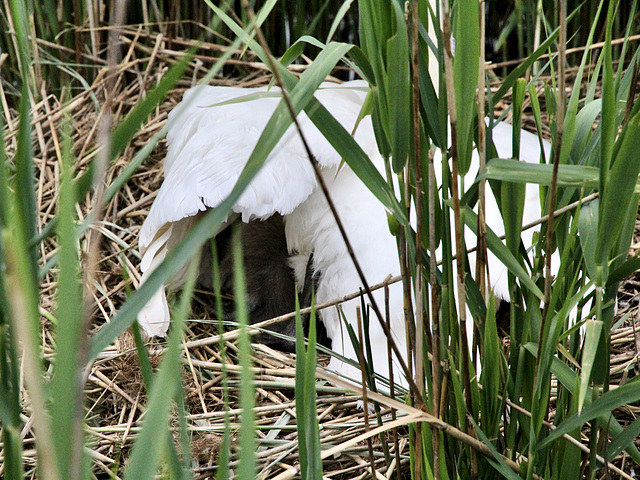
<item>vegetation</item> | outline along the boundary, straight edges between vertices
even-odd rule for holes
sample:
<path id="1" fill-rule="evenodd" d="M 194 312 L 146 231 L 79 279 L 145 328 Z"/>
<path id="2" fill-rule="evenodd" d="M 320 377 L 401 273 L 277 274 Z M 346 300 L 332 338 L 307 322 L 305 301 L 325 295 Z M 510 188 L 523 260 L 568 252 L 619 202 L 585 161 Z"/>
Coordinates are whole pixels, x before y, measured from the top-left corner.
<path id="1" fill-rule="evenodd" d="M 2 116 L 0 120 L 0 375 L 1 473 L 5 478 L 182 477 L 252 478 L 260 471 L 263 478 L 317 478 L 322 468 L 340 478 L 363 478 L 374 470 L 419 478 L 628 478 L 640 463 L 640 421 L 632 418 L 640 398 L 636 352 L 620 363 L 610 361 L 620 332 L 635 332 L 637 308 L 624 303 L 614 309 L 620 282 L 640 266 L 630 253 L 638 206 L 640 107 L 638 88 L 637 1 L 515 1 L 513 9 L 490 25 L 503 25 L 496 50 L 525 59 L 490 70 L 506 77 L 496 84 L 481 65 L 485 41 L 476 0 L 459 0 L 432 8 L 427 1 L 397 2 L 262 2 L 258 5 L 143 1 L 126 11 L 105 10 L 100 2 L 9 1 L 3 3 L 0 51 Z M 239 300 L 237 330 L 212 337 L 186 323 L 195 272 L 174 309 L 172 332 L 162 345 L 145 345 L 134 319 L 155 288 L 187 261 L 213 233 L 292 120 L 274 121 L 271 144 L 257 146 L 244 178 L 221 207 L 210 212 L 139 290 L 134 236 L 158 181 L 166 114 L 192 79 L 229 83 L 228 75 L 242 76 L 246 84 L 270 81 L 272 72 L 287 90 L 305 93 L 291 97 L 292 105 L 332 129 L 331 119 L 311 114 L 312 93 L 326 76 L 355 71 L 372 85 L 373 114 L 380 150 L 389 160 L 388 177 L 376 176 L 345 130 L 335 129 L 332 144 L 394 216 L 403 258 L 403 281 L 412 291 L 417 313 L 409 318 L 417 333 L 412 355 L 415 390 L 396 399 L 372 391 L 360 392 L 377 403 L 375 419 L 367 411 L 344 417 L 335 413 L 354 398 L 320 380 L 331 377 L 317 369 L 315 339 L 298 341 L 296 382 L 276 371 L 274 359 L 291 366 L 291 360 L 259 348 L 251 353 L 245 308 Z M 524 122 L 552 142 L 552 155 L 539 166 L 492 158 L 491 147 L 474 139 L 491 136 L 494 122 L 477 121 L 493 111 L 519 126 Z M 456 239 L 463 223 L 478 231 L 478 250 L 490 249 L 510 268 L 509 325 L 499 329 L 493 302 L 480 275 L 465 270 L 465 250 Z M 542 199 L 540 236 L 531 252 L 520 246 L 523 183 L 539 184 Z M 472 210 L 482 200 L 487 179 L 501 204 L 507 234 L 503 242 L 487 231 Z M 456 143 L 443 167 L 444 187 L 438 192 L 430 180 L 430 147 L 448 148 L 448 137 Z M 489 161 L 476 182 L 469 186 L 458 180 L 467 172 L 473 148 Z M 139 371 L 138 390 L 125 391 L 106 372 Z M 215 442 L 217 458 L 201 460 L 193 439 Z M 255 403 L 257 394 L 279 404 L 271 423 Z M 560 260 L 554 279 L 544 265 L 554 251 Z M 272 388 L 295 389 L 296 407 Z M 429 262 L 437 241 L 442 244 L 442 263 Z M 103 429 L 102 417 L 111 416 L 121 429 Z M 122 412 L 107 396 L 130 398 Z M 362 446 L 380 437 L 381 454 Z M 191 404 L 184 372 L 197 387 Z M 465 322 L 475 323 L 475 338 L 466 338 Z M 454 290 L 466 292 L 466 306 L 457 303 Z M 205 400 L 203 385 L 219 388 Z M 417 224 L 410 225 L 408 211 L 417 210 Z M 214 397 L 220 410 L 208 411 Z M 261 42 L 260 29 L 273 43 Z"/>

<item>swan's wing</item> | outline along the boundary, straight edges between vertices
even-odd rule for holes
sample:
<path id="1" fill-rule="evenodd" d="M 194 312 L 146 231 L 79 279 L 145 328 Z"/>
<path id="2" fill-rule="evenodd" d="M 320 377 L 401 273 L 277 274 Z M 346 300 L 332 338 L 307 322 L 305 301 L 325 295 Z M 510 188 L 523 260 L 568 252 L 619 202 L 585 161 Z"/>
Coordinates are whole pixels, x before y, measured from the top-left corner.
<path id="1" fill-rule="evenodd" d="M 215 208 L 230 194 L 267 123 L 281 99 L 279 89 L 200 86 L 186 92 L 182 102 L 169 114 L 168 151 L 164 168 L 165 178 L 139 236 L 139 247 L 142 254 L 143 281 L 157 263 L 156 259 L 166 254 L 171 242 L 184 237 L 186 224 L 181 222 L 208 208 Z M 264 166 L 241 196 L 233 210 L 241 215 L 245 221 L 252 217 L 266 218 L 276 212 L 284 215 L 289 214 L 316 189 L 316 180 L 306 152 L 296 130 L 292 125 L 285 133 L 268 158 Z M 352 131 L 366 95 L 366 84 L 362 82 L 350 82 L 341 85 L 323 84 L 315 96 L 348 131 Z M 299 117 L 299 123 L 315 158 L 323 168 L 339 165 L 341 158 L 303 112 Z M 168 310 L 164 294 L 157 294 L 138 318 L 147 334 L 164 334 L 168 328 Z M 149 325 L 161 325 L 152 329 Z"/>
<path id="2" fill-rule="evenodd" d="M 266 88 L 245 89 L 230 87 L 199 86 L 186 92 L 183 101 L 169 114 L 168 152 L 165 164 L 165 179 L 140 234 L 139 245 L 142 250 L 146 249 L 163 225 L 194 215 L 200 211 L 217 206 L 229 195 L 268 121 L 280 100 L 279 90 L 275 87 L 268 92 Z M 276 212 L 286 215 L 292 211 L 309 196 L 316 186 L 314 174 L 298 134 L 292 125 L 278 143 L 261 170 L 233 208 L 246 220 L 250 217 L 267 217 Z M 316 97 L 348 131 L 352 131 L 366 94 L 362 89 L 364 82 L 351 82 L 341 85 L 323 84 Z M 341 158 L 303 112 L 299 117 L 303 132 L 319 164 L 324 167 L 337 165 Z M 254 99 L 242 101 L 247 95 Z M 219 104 L 236 100 L 236 103 Z"/>

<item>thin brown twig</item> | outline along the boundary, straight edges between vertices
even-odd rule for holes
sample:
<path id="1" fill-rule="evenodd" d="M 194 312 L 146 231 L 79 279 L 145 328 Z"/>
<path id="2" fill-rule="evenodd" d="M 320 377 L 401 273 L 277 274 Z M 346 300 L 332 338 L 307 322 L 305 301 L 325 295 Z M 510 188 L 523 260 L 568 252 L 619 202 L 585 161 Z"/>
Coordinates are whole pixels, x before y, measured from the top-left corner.
<path id="1" fill-rule="evenodd" d="M 598 42 L 587 46 L 576 47 L 567 49 L 565 47 L 565 55 L 569 55 L 587 50 L 595 50 L 603 48 L 606 42 Z M 493 70 L 505 67 L 522 64 L 525 59 L 517 59 L 496 63 L 486 64 L 485 70 Z M 616 45 L 640 40 L 640 34 L 630 36 L 627 38 L 612 39 L 611 44 Z M 543 54 L 537 59 L 540 60 L 551 58 L 555 54 Z"/>
<path id="2" fill-rule="evenodd" d="M 373 296 L 359 262 L 354 251 L 338 212 L 330 196 L 325 180 L 321 174 L 320 169 L 304 136 L 295 111 L 276 66 L 274 58 L 269 51 L 267 43 L 260 28 L 256 26 L 256 35 L 261 46 L 265 52 L 275 79 L 281 90 L 284 103 L 286 105 L 315 173 L 316 179 L 327 202 L 330 210 L 343 239 L 350 258 L 356 270 L 375 315 L 394 351 L 397 361 L 403 372 L 410 390 L 419 397 L 419 391 L 410 373 L 402 354 L 394 341 L 392 333 L 388 329 L 384 318 Z M 243 0 L 243 4 L 252 21 L 255 21 L 255 13 L 247 0 Z"/>
<path id="3" fill-rule="evenodd" d="M 553 234 L 554 214 L 556 203 L 557 187 L 561 148 L 564 129 L 565 108 L 566 102 L 565 78 L 566 72 L 565 66 L 566 54 L 566 0 L 559 0 L 559 20 L 560 30 L 558 42 L 558 81 L 557 92 L 558 96 L 557 107 L 557 118 L 556 137 L 553 147 L 553 168 L 551 184 L 549 189 L 548 214 L 545 251 L 544 296 L 544 303 L 538 339 L 545 338 L 544 333 L 549 312 L 550 304 L 552 276 L 551 271 L 551 254 L 553 246 Z M 534 376 L 534 392 L 538 385 L 539 362 L 542 357 L 541 353 L 544 342 L 540 340 L 538 344 Z M 547 420 L 548 412 L 548 405 L 545 416 Z"/>

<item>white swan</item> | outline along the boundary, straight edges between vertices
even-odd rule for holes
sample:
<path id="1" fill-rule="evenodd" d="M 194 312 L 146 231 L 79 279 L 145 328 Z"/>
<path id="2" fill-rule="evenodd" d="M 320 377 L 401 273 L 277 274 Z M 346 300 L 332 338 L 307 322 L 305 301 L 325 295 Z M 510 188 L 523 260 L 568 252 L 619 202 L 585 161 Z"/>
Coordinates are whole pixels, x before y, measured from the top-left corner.
<path id="1" fill-rule="evenodd" d="M 164 257 L 169 249 L 187 235 L 197 213 L 216 206 L 228 196 L 267 122 L 280 100 L 277 88 L 271 89 L 272 94 L 248 101 L 222 105 L 216 104 L 252 93 L 267 92 L 267 88 L 245 89 L 226 87 L 199 86 L 186 92 L 183 101 L 169 116 L 168 152 L 164 167 L 165 179 L 140 233 L 139 242 L 142 258 L 143 281 Z M 293 126 L 285 134 L 233 209 L 245 221 L 256 218 L 266 218 L 277 212 L 284 216 L 287 242 L 298 281 L 304 284 L 304 274 L 309 256 L 313 251 L 313 267 L 321 274 L 315 298 L 319 304 L 355 291 L 362 287 L 322 192 L 318 187 L 308 157 Z M 390 234 L 386 210 L 350 169 L 306 116 L 303 112 L 299 117 L 302 129 L 315 157 L 368 282 L 377 283 L 400 272 L 395 238 Z M 366 95 L 366 84 L 360 80 L 341 85 L 324 83 L 314 95 L 350 133 L 353 129 Z M 159 290 L 137 317 L 146 334 L 164 336 L 169 326 L 169 314 L 164 289 Z M 320 314 L 336 353 L 351 359 L 357 359 L 337 308 L 329 308 Z M 401 284 L 390 285 L 391 328 L 400 352 L 407 352 Z M 353 136 L 375 166 L 384 176 L 384 162 L 378 151 L 370 118 L 365 116 Z M 377 320 L 372 317 L 369 331 L 374 353 L 374 371 L 386 377 L 389 375 L 386 338 Z M 505 267 L 494 258 L 490 258 L 490 276 L 499 297 L 508 298 Z M 494 130 L 494 139 L 500 157 L 511 156 L 511 125 L 499 124 Z M 523 131 L 523 160 L 538 163 L 540 155 L 538 137 Z M 528 186 L 524 223 L 538 218 L 540 209 L 537 186 Z M 503 233 L 502 221 L 492 195 L 487 195 L 487 223 L 498 235 Z M 360 371 L 334 357 L 328 367 L 357 381 L 361 378 Z M 347 321 L 355 327 L 359 298 L 341 305 L 341 310 Z M 379 305 L 384 305 L 383 293 L 379 290 L 374 295 Z M 523 237 L 526 246 L 530 245 L 532 234 L 524 232 Z M 172 289 L 182 283 L 179 274 Z"/>

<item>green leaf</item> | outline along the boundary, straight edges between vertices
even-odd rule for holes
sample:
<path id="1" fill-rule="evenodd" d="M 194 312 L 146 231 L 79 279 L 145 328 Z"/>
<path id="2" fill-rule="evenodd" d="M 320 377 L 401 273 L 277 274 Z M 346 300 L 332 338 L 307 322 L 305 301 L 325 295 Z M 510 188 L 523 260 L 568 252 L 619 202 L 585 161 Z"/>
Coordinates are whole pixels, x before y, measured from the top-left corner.
<path id="1" fill-rule="evenodd" d="M 309 319 L 309 340 L 306 352 L 305 347 L 304 330 L 299 309 L 298 299 L 296 297 L 296 384 L 295 388 L 296 408 L 296 422 L 299 434 L 300 475 L 303 480 L 312 480 L 322 478 L 321 446 L 316 408 L 315 372 L 317 363 L 316 352 L 316 319 L 315 310 L 311 311 Z M 312 295 L 312 306 L 315 304 Z"/>
<path id="2" fill-rule="evenodd" d="M 578 223 L 579 238 L 582 249 L 584 261 L 590 278 L 596 278 L 597 272 L 597 268 L 595 256 L 595 248 L 597 240 L 599 210 L 600 202 L 599 198 L 594 200 L 582 206 Z"/>
<path id="3" fill-rule="evenodd" d="M 634 256 L 625 259 L 616 269 L 610 273 L 608 278 L 609 282 L 606 284 L 608 285 L 622 281 L 625 278 L 631 275 L 640 269 L 640 256 Z"/>
<path id="4" fill-rule="evenodd" d="M 584 404 L 588 389 L 594 364 L 596 361 L 598 344 L 603 331 L 603 322 L 598 320 L 588 320 L 585 325 L 586 326 L 584 344 L 582 352 L 581 372 L 580 377 L 578 400 L 578 411 L 581 410 Z"/>
<path id="5" fill-rule="evenodd" d="M 620 215 L 619 212 L 627 212 L 629 204 L 635 197 L 633 194 L 637 187 L 638 177 L 640 170 L 640 157 L 637 153 L 637 141 L 640 136 L 640 112 L 629 120 L 619 139 L 620 145 L 612 165 L 605 187 L 605 192 L 601 192 L 600 216 L 598 240 L 596 246 L 596 263 L 602 268 L 606 267 L 611 255 L 611 247 L 615 245 L 618 237 L 617 233 L 623 230 L 623 222 L 629 221 L 625 215 Z M 606 275 L 601 278 L 594 277 L 600 286 L 606 284 Z M 602 146 L 603 150 L 605 146 L 603 142 Z"/>
<path id="6" fill-rule="evenodd" d="M 403 13 L 400 6 L 397 2 L 391 2 L 394 8 L 396 33 L 387 40 L 387 59 L 388 63 L 386 80 L 388 86 L 386 98 L 379 98 L 387 103 L 390 117 L 392 119 L 391 128 L 392 163 L 393 171 L 398 173 L 403 169 L 408 157 L 409 147 L 411 140 L 411 91 L 409 65 L 409 49 L 408 36 Z"/>
<path id="7" fill-rule="evenodd" d="M 249 315 L 246 300 L 247 296 L 244 275 L 242 244 L 240 237 L 240 230 L 237 224 L 233 228 L 232 239 L 234 275 L 234 296 L 236 300 L 235 320 L 240 324 L 240 331 L 238 341 L 240 365 L 241 369 L 240 380 L 239 405 L 242 411 L 238 436 L 239 457 L 237 474 L 239 478 L 251 479 L 256 477 L 257 469 L 255 450 L 256 446 L 255 435 L 255 415 L 254 410 L 255 398 L 255 391 L 253 374 L 251 370 L 251 341 L 248 333 Z"/>
<path id="8" fill-rule="evenodd" d="M 37 211 L 34 187 L 33 149 L 31 142 L 31 121 L 29 95 L 26 82 L 22 86 L 19 106 L 20 114 L 17 136 L 17 146 L 14 158 L 16 170 L 14 204 L 16 209 L 14 219 L 15 223 L 21 223 L 20 228 L 24 231 L 27 241 L 36 235 L 36 217 Z M 29 270 L 32 277 L 31 281 L 35 282 L 37 269 L 35 245 L 27 243 L 28 250 Z"/>
<path id="9" fill-rule="evenodd" d="M 595 400 L 589 405 L 584 407 L 581 412 L 568 418 L 554 430 L 538 446 L 538 450 L 541 450 L 557 440 L 562 435 L 580 427 L 585 423 L 602 416 L 609 417 L 615 409 L 627 404 L 631 404 L 640 400 L 640 381 L 634 379 L 625 384 L 611 390 Z"/>
<path id="10" fill-rule="evenodd" d="M 474 430 L 477 434 L 479 438 L 487 448 L 491 451 L 493 458 L 488 457 L 487 459 L 494 469 L 504 478 L 513 480 L 517 480 L 521 478 L 518 474 L 513 471 L 506 463 L 503 457 L 495 447 L 493 443 L 475 421 L 472 417 L 470 420 L 474 426 Z"/>
<path id="11" fill-rule="evenodd" d="M 520 143 L 522 119 L 522 108 L 524 101 L 526 82 L 524 79 L 518 79 L 513 88 L 513 107 L 512 111 L 513 113 L 512 144 L 512 158 L 520 158 Z"/>
<path id="12" fill-rule="evenodd" d="M 622 432 L 613 437 L 610 443 L 606 449 L 606 453 L 607 461 L 613 461 L 622 451 L 628 449 L 629 447 L 636 448 L 634 443 L 640 435 L 640 418 L 636 418 L 636 420 L 625 428 Z"/>
<path id="13" fill-rule="evenodd" d="M 542 165 L 523 162 L 517 162 L 511 159 L 492 159 L 487 164 L 486 168 L 480 172 L 476 181 L 483 179 L 501 180 L 501 181 L 521 183 L 532 183 L 547 186 L 551 184 L 553 165 Z M 599 169 L 594 167 L 581 166 L 577 165 L 559 165 L 558 178 L 558 187 L 584 187 L 587 189 L 595 189 L 598 185 Z"/>
<path id="14" fill-rule="evenodd" d="M 500 364 L 502 343 L 498 335 L 496 322 L 495 301 L 495 297 L 491 295 L 487 302 L 487 311 L 485 319 L 483 341 L 484 339 L 484 352 L 483 365 L 492 365 L 492 368 L 483 368 L 480 373 L 481 384 L 483 385 L 482 394 L 484 400 L 485 410 L 483 420 L 483 426 L 490 436 L 494 436 L 498 434 L 498 429 L 501 417 L 501 402 L 500 398 L 502 381 Z"/>
<path id="15" fill-rule="evenodd" d="M 321 49 L 326 45 L 313 37 L 307 36 L 303 36 L 296 40 L 285 52 L 281 58 L 280 61 L 284 66 L 288 66 L 294 62 L 298 58 L 302 55 L 306 43 L 317 47 Z"/>
<path id="16" fill-rule="evenodd" d="M 85 361 L 83 357 L 85 340 L 88 334 L 84 319 L 80 272 L 81 272 L 75 225 L 75 210 L 76 206 L 72 170 L 75 160 L 72 156 L 70 133 L 68 127 L 63 134 L 63 163 L 58 216 L 59 258 L 60 271 L 58 277 L 57 316 L 60 320 L 55 328 L 56 361 L 51 386 L 51 407 L 52 429 L 57 432 L 56 441 L 57 458 L 63 478 L 74 478 L 81 472 L 72 470 L 85 463 L 83 445 L 83 416 L 78 414 L 83 408 L 83 391 L 81 378 L 78 373 Z"/>
<path id="17" fill-rule="evenodd" d="M 574 394 L 577 383 L 577 374 L 561 359 L 555 356 L 552 360 L 550 371 L 558 380 L 569 393 Z M 611 435 L 615 436 L 619 435 L 623 432 L 623 428 L 615 418 L 611 417 L 610 411 L 604 411 L 598 420 L 603 424 L 607 424 Z M 633 443 L 626 448 L 626 452 L 633 458 L 636 463 L 640 463 L 640 453 Z M 537 353 L 537 344 L 530 342 L 523 346 L 534 358 Z M 567 434 L 579 427 L 574 428 L 568 428 Z M 591 398 L 588 394 L 586 398 Z"/>
<path id="18" fill-rule="evenodd" d="M 22 364 L 17 351 L 18 343 L 13 335 L 10 323 L 9 294 L 4 275 L 0 275 L 0 392 L 0 424 L 2 424 L 2 439 L 4 450 L 4 474 L 7 479 L 24 479 L 23 454 L 23 442 L 21 437 L 22 423 L 20 417 L 22 412 L 21 395 L 22 382 L 21 369 Z M 10 215 L 10 192 L 6 168 L 8 161 L 4 135 L 0 135 L 0 270 L 6 271 L 5 248 L 2 232 L 8 226 Z M 0 114 L 0 131 L 5 132 L 3 118 Z"/>
<path id="19" fill-rule="evenodd" d="M 590 102 L 583 107 L 577 115 L 575 125 L 575 135 L 573 141 L 572 151 L 571 155 L 577 162 L 582 158 L 589 144 L 589 140 L 592 136 L 593 132 L 593 126 L 597 116 L 601 113 L 602 103 L 601 99 L 597 99 Z"/>
<path id="20" fill-rule="evenodd" d="M 555 43 L 559 34 L 559 28 L 556 28 L 542 44 L 520 64 L 515 68 L 511 72 L 503 81 L 499 89 L 492 97 L 494 104 L 497 104 L 512 87 L 517 80 L 524 77 L 526 72 L 538 59 L 542 55 Z M 567 22 L 570 22 L 576 15 L 579 9 L 577 9 L 567 17 Z"/>
<path id="21" fill-rule="evenodd" d="M 454 21 L 455 40 L 457 45 L 453 63 L 457 118 L 457 141 L 459 168 L 460 175 L 464 176 L 470 168 L 474 121 L 474 111 L 476 107 L 476 92 L 478 87 L 479 65 L 479 3 L 475 0 L 459 0 L 456 5 L 456 13 Z"/>
<path id="22" fill-rule="evenodd" d="M 312 101 L 310 107 L 306 112 L 316 126 L 370 191 L 393 215 L 404 227 L 409 225 L 407 214 L 401 206 L 390 187 L 368 157 L 354 139 L 334 117 L 316 100 Z"/>
<path id="23" fill-rule="evenodd" d="M 508 182 L 504 182 L 500 185 L 501 207 L 503 221 L 505 229 L 505 242 L 510 251 L 517 255 L 522 242 L 521 237 L 523 217 L 525 204 L 526 190 L 526 185 L 517 183 Z"/>
<path id="24" fill-rule="evenodd" d="M 327 36 L 326 43 L 330 42 L 334 35 L 341 22 L 342 22 L 348 11 L 351 7 L 354 0 L 347 0 L 342 3 L 340 8 L 333 19 L 331 27 Z"/>
<path id="25" fill-rule="evenodd" d="M 181 372 L 181 344 L 183 337 L 184 322 L 191 298 L 196 277 L 198 262 L 193 262 L 189 270 L 177 314 L 174 317 L 173 327 L 168 337 L 167 347 L 162 359 L 158 373 L 152 384 L 148 403 L 141 430 L 135 443 L 128 464 L 124 480 L 150 480 L 154 478 L 159 465 L 170 450 L 168 443 L 172 438 L 168 429 L 172 401 L 180 390 Z"/>

